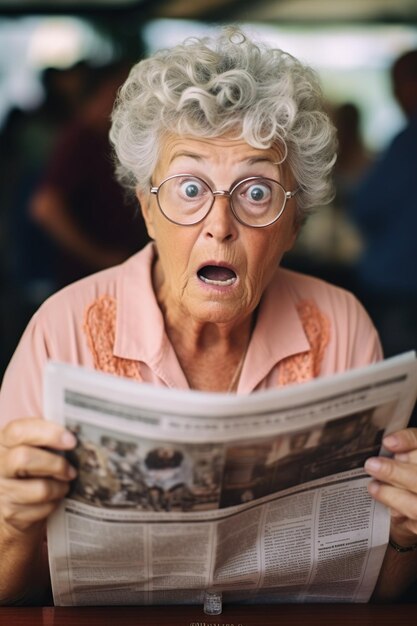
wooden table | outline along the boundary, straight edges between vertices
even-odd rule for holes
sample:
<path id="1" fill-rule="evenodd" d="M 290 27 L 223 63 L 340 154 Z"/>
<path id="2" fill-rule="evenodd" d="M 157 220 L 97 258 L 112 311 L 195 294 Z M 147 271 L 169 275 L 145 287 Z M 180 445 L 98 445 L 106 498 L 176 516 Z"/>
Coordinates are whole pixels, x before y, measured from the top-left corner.
<path id="1" fill-rule="evenodd" d="M 221 616 L 212 617 L 205 615 L 200 607 L 185 606 L 141 607 L 27 608 L 0 608 L 0 626 L 7 626 L 276 626 L 410 626 L 417 623 L 417 604 L 387 605 L 316 605 L 232 606 L 225 606 Z"/>

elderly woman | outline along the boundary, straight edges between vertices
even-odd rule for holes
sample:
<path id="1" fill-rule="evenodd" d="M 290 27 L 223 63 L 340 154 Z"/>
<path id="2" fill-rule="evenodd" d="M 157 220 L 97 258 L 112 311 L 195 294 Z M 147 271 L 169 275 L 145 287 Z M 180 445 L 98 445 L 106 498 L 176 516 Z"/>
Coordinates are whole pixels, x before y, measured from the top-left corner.
<path id="1" fill-rule="evenodd" d="M 215 40 L 191 40 L 135 65 L 119 94 L 113 114 L 111 137 L 117 155 L 119 179 L 137 195 L 152 243 L 125 263 L 77 282 L 51 297 L 32 318 L 5 376 L 0 401 L 1 436 L 0 443 L 0 596 L 3 603 L 43 602 L 48 589 L 48 571 L 42 548 L 46 519 L 65 495 L 76 472 L 59 452 L 75 446 L 73 435 L 42 419 L 42 380 L 44 363 L 49 359 L 78 364 L 161 386 L 246 394 L 260 389 L 287 385 L 371 363 L 382 357 L 376 330 L 361 306 L 351 294 L 321 281 L 279 268 L 282 257 L 292 246 L 309 208 L 329 200 L 331 171 L 335 158 L 334 131 L 322 107 L 320 90 L 313 72 L 286 53 L 254 44 L 239 31 L 226 29 Z M 389 547 L 375 597 L 382 600 L 398 597 L 415 576 L 417 551 L 408 550 L 417 540 L 417 431 L 404 430 L 386 440 L 386 446 L 400 456 L 369 462 L 370 493 L 392 510 L 392 540 L 408 551 L 403 553 Z"/>

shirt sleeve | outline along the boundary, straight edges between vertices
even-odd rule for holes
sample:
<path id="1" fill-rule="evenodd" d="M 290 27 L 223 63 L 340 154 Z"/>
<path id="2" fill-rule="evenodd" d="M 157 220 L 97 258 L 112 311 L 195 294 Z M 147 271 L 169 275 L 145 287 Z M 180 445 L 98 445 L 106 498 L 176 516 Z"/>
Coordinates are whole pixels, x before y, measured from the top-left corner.
<path id="1" fill-rule="evenodd" d="M 332 328 L 331 332 L 332 338 L 323 364 L 324 368 L 320 375 L 324 375 L 365 366 L 376 362 L 384 358 L 378 333 L 372 321 L 364 308 L 354 295 L 349 292 L 337 289 L 333 291 L 331 298 L 332 302 Z"/>
<path id="2" fill-rule="evenodd" d="M 32 417 L 42 417 L 43 379 L 44 366 L 49 357 L 48 347 L 46 337 L 38 314 L 35 314 L 29 323 L 5 372 L 0 392 L 0 429 L 13 419 Z"/>

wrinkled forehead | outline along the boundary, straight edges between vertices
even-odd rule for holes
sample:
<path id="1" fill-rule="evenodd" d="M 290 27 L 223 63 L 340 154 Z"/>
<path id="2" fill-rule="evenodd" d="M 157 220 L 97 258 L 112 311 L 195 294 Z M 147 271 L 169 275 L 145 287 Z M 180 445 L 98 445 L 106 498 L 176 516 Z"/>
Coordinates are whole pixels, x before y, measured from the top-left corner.
<path id="1" fill-rule="evenodd" d="M 187 171 L 196 167 L 202 171 L 218 171 L 222 173 L 237 174 L 241 171 L 246 174 L 254 168 L 261 174 L 270 175 L 277 175 L 286 178 L 289 172 L 289 167 L 285 160 L 285 151 L 282 146 L 276 143 L 267 148 L 255 147 L 249 144 L 242 138 L 226 135 L 215 137 L 204 137 L 169 133 L 162 136 L 160 140 L 159 151 L 155 173 L 159 178 L 176 173 Z"/>

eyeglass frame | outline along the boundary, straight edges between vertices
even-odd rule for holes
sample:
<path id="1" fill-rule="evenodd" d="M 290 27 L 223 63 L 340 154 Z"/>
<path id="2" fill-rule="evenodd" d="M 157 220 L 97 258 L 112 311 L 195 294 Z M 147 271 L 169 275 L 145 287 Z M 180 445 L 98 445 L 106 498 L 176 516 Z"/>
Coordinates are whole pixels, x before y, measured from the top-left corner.
<path id="1" fill-rule="evenodd" d="M 276 223 L 283 213 L 285 209 L 288 200 L 294 197 L 300 189 L 299 187 L 292 191 L 287 191 L 280 182 L 265 176 L 251 176 L 238 181 L 228 190 L 213 190 L 209 184 L 205 180 L 200 177 L 190 173 L 178 173 L 165 178 L 159 185 L 150 187 L 150 193 L 156 196 L 158 206 L 161 212 L 167 220 L 179 226 L 193 226 L 202 222 L 208 216 L 214 205 L 216 197 L 225 197 L 229 198 L 229 204 L 233 215 L 238 222 L 245 226 L 252 228 L 264 228 Z M 207 211 L 203 217 L 196 221 L 191 223 L 183 224 L 174 220 L 167 215 L 162 208 L 159 199 L 159 190 L 163 184 L 172 179 L 181 177 L 188 177 L 196 179 L 202 182 L 210 191 L 212 195 L 212 201 Z M 233 204 L 232 195 L 238 186 L 245 183 L 253 180 L 264 180 L 273 182 L 279 185 L 284 192 L 284 202 L 282 207 L 277 216 L 271 221 L 266 224 L 256 225 L 249 224 L 240 219 L 236 213 Z"/>

